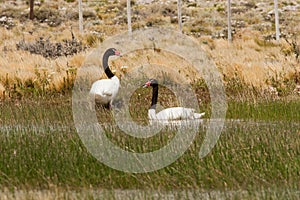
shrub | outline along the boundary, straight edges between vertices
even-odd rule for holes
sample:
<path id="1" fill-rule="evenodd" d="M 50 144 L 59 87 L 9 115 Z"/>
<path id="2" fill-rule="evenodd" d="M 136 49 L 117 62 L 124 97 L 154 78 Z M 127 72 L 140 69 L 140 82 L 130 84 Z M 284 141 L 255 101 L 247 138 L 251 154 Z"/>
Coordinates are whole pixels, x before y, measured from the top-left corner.
<path id="1" fill-rule="evenodd" d="M 90 34 L 86 35 L 85 39 L 88 46 L 92 47 L 96 47 L 96 45 L 97 45 L 103 41 L 104 40 L 103 37 L 93 34 Z"/>
<path id="2" fill-rule="evenodd" d="M 17 50 L 21 50 L 28 51 L 33 54 L 37 54 L 41 55 L 46 58 L 56 58 L 62 56 L 66 56 L 73 55 L 80 52 L 85 50 L 86 48 L 81 42 L 76 40 L 73 34 L 72 35 L 72 40 L 64 40 L 63 42 L 59 42 L 55 43 L 50 42 L 49 38 L 45 40 L 43 39 L 45 38 L 40 37 L 40 39 L 32 43 L 26 42 L 23 40 L 16 44 Z"/>

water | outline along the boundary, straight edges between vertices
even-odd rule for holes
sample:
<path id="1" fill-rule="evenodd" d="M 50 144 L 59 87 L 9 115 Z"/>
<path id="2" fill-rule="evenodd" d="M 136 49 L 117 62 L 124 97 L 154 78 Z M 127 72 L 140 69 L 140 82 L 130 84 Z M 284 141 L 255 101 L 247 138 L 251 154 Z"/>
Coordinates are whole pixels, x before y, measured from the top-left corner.
<path id="1" fill-rule="evenodd" d="M 237 128 L 242 129 L 258 128 L 262 128 L 275 129 L 284 127 L 290 130 L 300 130 L 300 122 L 292 121 L 265 121 L 259 120 L 237 119 L 226 119 L 224 123 L 223 130 L 224 132 L 227 129 L 233 129 Z M 21 132 L 19 133 L 30 132 L 38 133 L 53 132 L 64 132 L 75 131 L 75 125 L 44 123 L 46 124 L 15 124 L 11 125 L 5 124 L 0 125 L 0 134 L 16 133 Z M 217 123 L 221 120 L 217 119 L 203 119 L 190 121 L 173 122 L 169 124 L 165 123 L 163 124 L 164 128 L 175 129 L 181 126 L 185 126 L 188 125 L 190 129 L 192 124 L 195 127 L 199 126 L 199 130 L 205 131 L 208 127 L 211 121 Z M 100 123 L 101 127 L 108 131 L 113 132 L 117 131 L 120 127 L 120 125 L 113 123 Z M 123 121 L 122 124 L 123 127 L 127 127 L 128 130 L 132 130 L 136 125 L 135 123 Z M 148 127 L 146 126 L 140 126 L 141 127 Z"/>

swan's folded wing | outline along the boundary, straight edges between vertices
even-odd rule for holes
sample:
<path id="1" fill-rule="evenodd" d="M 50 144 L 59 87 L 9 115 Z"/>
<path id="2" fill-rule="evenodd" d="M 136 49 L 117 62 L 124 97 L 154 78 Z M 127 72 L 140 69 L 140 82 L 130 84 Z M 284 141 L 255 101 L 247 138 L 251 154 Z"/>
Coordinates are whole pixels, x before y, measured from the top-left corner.
<path id="1" fill-rule="evenodd" d="M 105 88 L 99 88 L 89 91 L 93 94 L 99 95 L 103 97 L 108 97 L 112 96 L 112 92 L 108 90 L 105 90 Z"/>
<path id="2" fill-rule="evenodd" d="M 110 80 L 108 79 L 105 79 L 97 81 L 92 85 L 90 92 L 91 93 L 92 93 L 102 96 L 112 96 L 113 94 L 112 90 L 113 84 L 114 83 Z"/>
<path id="3" fill-rule="evenodd" d="M 201 113 L 194 113 L 194 117 L 195 119 L 199 119 L 203 117 L 205 114 L 205 112 Z"/>
<path id="4" fill-rule="evenodd" d="M 187 108 L 181 107 L 171 107 L 173 108 L 168 108 L 161 111 L 156 115 L 157 119 L 162 120 L 177 120 L 188 119 L 192 119 L 194 114 L 194 109 Z"/>
<path id="5" fill-rule="evenodd" d="M 107 88 L 103 88 L 102 93 L 101 91 L 102 95 L 103 96 L 112 96 L 113 95 L 112 91 Z"/>

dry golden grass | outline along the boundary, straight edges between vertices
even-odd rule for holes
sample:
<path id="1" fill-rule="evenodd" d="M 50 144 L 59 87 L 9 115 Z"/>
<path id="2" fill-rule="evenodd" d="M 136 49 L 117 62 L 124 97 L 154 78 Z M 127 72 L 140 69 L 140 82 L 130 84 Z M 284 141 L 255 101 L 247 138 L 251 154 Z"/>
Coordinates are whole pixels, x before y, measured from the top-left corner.
<path id="1" fill-rule="evenodd" d="M 239 30 L 234 36 L 234 40 L 232 44 L 223 39 L 211 39 L 210 37 L 202 36 L 198 38 L 204 49 L 213 59 L 220 71 L 228 77 L 237 76 L 253 87 L 267 88 L 269 83 L 266 81 L 275 76 L 282 78 L 288 78 L 300 70 L 300 66 L 293 53 L 290 46 L 283 39 L 279 43 L 271 42 L 267 42 L 261 38 L 261 32 L 251 31 L 248 28 Z M 27 21 L 20 23 L 10 30 L 0 27 L 0 91 L 2 95 L 6 87 L 5 82 L 7 78 L 12 79 L 18 79 L 24 82 L 29 79 L 35 80 L 39 74 L 44 74 L 51 82 L 50 86 L 57 89 L 62 88 L 64 77 L 66 77 L 68 69 L 79 68 L 86 58 L 89 52 L 83 52 L 73 56 L 59 58 L 50 60 L 38 55 L 34 55 L 23 51 L 16 51 L 16 43 L 24 39 L 26 41 L 33 41 L 41 37 L 48 38 L 52 41 L 60 41 L 71 38 L 71 28 L 77 39 L 81 40 L 86 44 L 90 43 L 89 38 L 91 33 L 82 35 L 78 31 L 77 21 L 66 21 L 57 27 L 50 27 L 45 24 L 40 24 L 36 22 Z M 170 67 L 177 72 L 186 77 L 189 82 L 202 76 L 195 72 L 187 61 L 177 56 L 164 52 L 155 52 L 150 50 L 143 52 L 148 55 L 139 57 L 139 53 L 125 56 L 112 62 L 112 68 L 116 70 L 117 75 L 121 75 L 124 72 L 119 68 L 124 65 L 128 66 L 130 71 L 133 67 L 153 63 L 160 66 Z M 113 20 L 113 17 L 125 12 L 123 9 L 125 0 L 120 3 L 114 2 L 110 5 L 110 12 L 105 5 L 95 5 L 95 9 L 99 11 L 97 14 L 105 21 L 105 24 L 99 24 L 85 23 L 85 29 L 89 31 L 94 31 L 101 33 L 101 37 L 92 42 L 92 46 L 96 47 L 103 39 L 121 32 L 126 31 L 127 25 L 122 22 L 116 24 Z M 218 15 L 217 7 L 210 5 L 210 7 L 199 8 L 204 12 L 198 12 L 197 8 L 188 9 L 184 7 L 183 12 L 197 19 L 204 19 L 197 22 L 187 21 L 184 25 L 183 29 L 188 32 L 192 27 L 200 25 L 205 30 L 209 32 L 222 29 L 224 19 L 220 16 L 210 17 L 210 10 Z M 134 9 L 139 9 L 141 19 L 133 23 L 133 27 L 143 28 L 148 22 L 157 25 L 162 21 L 162 26 L 171 26 L 176 29 L 177 24 L 170 24 L 170 16 L 162 17 L 161 12 L 168 6 L 161 6 L 156 8 L 155 5 L 148 6 L 152 13 L 144 8 L 140 5 L 135 5 Z M 64 1 L 54 1 L 49 7 L 57 6 L 58 2 L 62 3 L 61 6 L 68 5 Z M 172 3 L 172 9 L 177 8 Z M 74 6 L 77 6 L 77 2 L 74 2 Z M 98 61 L 102 59 L 97 57 Z M 257 18 L 257 22 L 261 19 Z"/>
<path id="2" fill-rule="evenodd" d="M 20 51 L 17 55 L 15 52 L 8 52 L 1 56 L 0 59 L 1 66 L 0 71 L 1 82 L 5 81 L 6 78 L 13 79 L 17 78 L 21 80 L 25 81 L 29 79 L 36 79 L 39 73 L 44 74 L 48 77 L 51 77 L 54 85 L 58 85 L 61 84 L 61 80 L 66 76 L 66 71 L 70 68 L 75 68 L 80 67 L 83 61 L 84 57 L 84 53 L 75 55 L 75 56 L 69 58 L 65 57 L 61 57 L 53 60 L 47 59 L 39 55 L 33 55 L 27 52 Z"/>
<path id="3" fill-rule="evenodd" d="M 22 26 L 18 26 L 10 30 L 0 27 L 0 49 L 3 51 L 0 51 L 0 92 L 3 96 L 6 87 L 9 87 L 5 84 L 9 81 L 12 85 L 16 79 L 24 83 L 28 80 L 32 80 L 33 82 L 42 77 L 46 78 L 49 83 L 49 87 L 59 90 L 62 86 L 64 78 L 66 78 L 68 69 L 71 69 L 80 67 L 87 52 L 82 52 L 70 57 L 61 57 L 54 59 L 49 59 L 45 58 L 40 55 L 36 55 L 23 51 L 18 51 L 16 48 L 16 44 L 23 39 L 30 42 L 38 39 L 41 37 L 48 38 L 52 41 L 60 41 L 71 38 L 71 28 L 66 28 L 60 27 L 55 30 L 49 27 L 37 26 L 31 22 L 27 22 Z M 79 35 L 77 30 L 75 34 Z M 33 30 L 32 34 L 28 33 Z M 12 87 L 13 85 L 8 86 Z"/>
<path id="4" fill-rule="evenodd" d="M 218 67 L 226 76 L 231 77 L 236 75 L 247 83 L 256 87 L 266 87 L 266 80 L 267 80 L 280 74 L 284 74 L 288 75 L 300 70 L 300 66 L 294 55 L 286 56 L 282 53 L 282 46 L 287 44 L 283 39 L 278 43 L 272 42 L 262 45 L 257 42 L 263 40 L 258 38 L 257 33 L 253 33 L 252 38 L 246 31 L 245 35 L 241 35 L 241 38 L 236 38 L 230 45 L 226 40 L 220 39 L 213 41 L 214 49 L 206 48 L 206 49 L 210 54 Z M 285 79 L 289 77 L 281 77 Z"/>
<path id="5" fill-rule="evenodd" d="M 204 38 L 199 39 L 200 42 L 207 41 L 202 45 L 205 50 L 213 59 L 220 71 L 228 77 L 237 76 L 242 79 L 247 83 L 256 87 L 267 88 L 266 80 L 273 76 L 280 74 L 291 74 L 300 68 L 293 54 L 287 57 L 282 52 L 282 46 L 287 45 L 283 40 L 278 44 L 274 43 L 268 44 L 260 43 L 261 39 L 254 33 L 246 33 L 241 33 L 240 37 L 235 39 L 231 45 L 226 40 L 218 39 L 213 40 Z M 51 85 L 57 89 L 61 88 L 62 83 L 68 69 L 80 67 L 88 54 L 88 52 L 84 52 L 70 57 L 60 57 L 56 59 L 46 59 L 39 55 L 35 55 L 22 51 L 16 51 L 15 46 L 15 41 L 21 40 L 22 36 L 17 36 L 10 32 L 4 29 L 0 29 L 1 34 L 1 38 L 6 40 L 2 43 L 1 48 L 5 46 L 8 50 L 0 53 L 0 61 L 1 65 L 0 72 L 2 86 L 6 77 L 12 79 L 17 78 L 23 80 L 24 82 L 28 79 L 37 79 L 37 72 L 44 74 L 49 78 Z M 112 62 L 112 69 L 116 71 L 117 75 L 122 74 L 121 66 L 125 65 L 129 67 L 128 71 L 137 66 L 150 64 L 154 64 L 171 68 L 191 81 L 202 77 L 192 69 L 191 64 L 183 58 L 162 51 L 158 52 L 151 50 L 145 50 L 142 52 L 138 52 L 131 54 L 125 56 Z M 57 39 L 62 38 L 69 31 L 63 31 L 55 36 Z M 29 40 L 34 38 L 31 34 L 24 36 Z M 97 57 L 98 62 L 102 59 Z M 138 55 L 143 54 L 143 56 Z"/>
<path id="6" fill-rule="evenodd" d="M 171 75 L 173 80 L 181 80 L 180 77 L 186 77 L 188 82 L 190 82 L 201 77 L 191 65 L 191 63 L 183 58 L 182 58 L 177 55 L 170 53 L 162 51 L 158 52 L 153 50 L 140 50 L 122 57 L 112 62 L 112 66 L 116 66 L 117 73 L 121 74 L 130 72 L 137 67 L 148 67 L 147 70 L 143 70 L 145 76 L 149 78 L 154 78 L 157 76 L 161 76 L 161 68 L 164 68 L 164 70 L 167 74 Z M 121 70 L 121 67 L 125 65 L 129 68 L 125 70 Z"/>

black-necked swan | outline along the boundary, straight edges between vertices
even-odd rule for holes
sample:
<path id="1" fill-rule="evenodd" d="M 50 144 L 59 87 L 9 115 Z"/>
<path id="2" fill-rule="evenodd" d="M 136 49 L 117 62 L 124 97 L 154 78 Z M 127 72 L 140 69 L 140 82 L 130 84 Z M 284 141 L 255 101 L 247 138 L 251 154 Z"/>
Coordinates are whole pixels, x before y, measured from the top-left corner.
<path id="1" fill-rule="evenodd" d="M 156 112 L 156 107 L 158 96 L 158 81 L 154 79 L 150 79 L 145 83 L 143 87 L 147 87 L 151 86 L 152 88 L 152 101 L 151 106 L 148 111 L 148 116 L 149 120 L 156 120 L 164 122 L 169 121 L 176 120 L 180 120 L 199 119 L 206 114 L 204 113 L 195 113 L 195 110 L 191 108 L 179 107 L 175 107 L 167 108 L 157 113 Z"/>
<path id="2" fill-rule="evenodd" d="M 114 48 L 110 48 L 105 51 L 105 52 L 103 56 L 102 62 L 105 73 L 109 79 L 104 79 L 96 81 L 92 84 L 92 86 L 90 90 L 90 93 L 95 95 L 95 97 L 100 104 L 105 105 L 111 108 L 112 104 L 112 103 L 118 92 L 120 86 L 120 82 L 118 77 L 114 75 L 110 69 L 108 64 L 108 60 L 110 56 L 119 56 L 121 55 L 119 51 Z"/>

